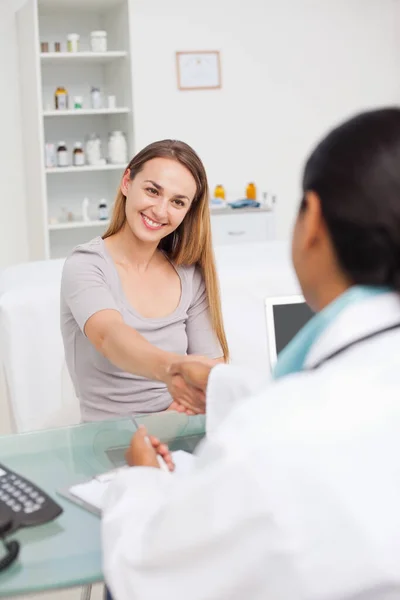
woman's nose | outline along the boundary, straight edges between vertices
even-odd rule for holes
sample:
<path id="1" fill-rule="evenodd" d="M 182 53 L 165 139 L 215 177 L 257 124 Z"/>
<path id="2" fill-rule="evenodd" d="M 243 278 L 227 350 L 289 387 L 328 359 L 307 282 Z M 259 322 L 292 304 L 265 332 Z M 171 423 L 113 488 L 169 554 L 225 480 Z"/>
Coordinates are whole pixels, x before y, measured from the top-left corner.
<path id="1" fill-rule="evenodd" d="M 153 207 L 153 211 L 158 220 L 166 220 L 168 215 L 168 209 L 169 203 L 167 199 L 160 199 Z"/>

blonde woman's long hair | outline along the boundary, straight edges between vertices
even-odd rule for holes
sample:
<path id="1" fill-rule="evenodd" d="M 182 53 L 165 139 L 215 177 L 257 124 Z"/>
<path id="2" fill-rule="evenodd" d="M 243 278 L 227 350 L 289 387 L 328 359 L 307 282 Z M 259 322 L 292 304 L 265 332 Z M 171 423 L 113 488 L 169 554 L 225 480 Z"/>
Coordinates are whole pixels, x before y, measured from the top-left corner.
<path id="1" fill-rule="evenodd" d="M 149 160 L 156 158 L 166 158 L 176 160 L 190 171 L 196 182 L 196 194 L 189 210 L 183 221 L 177 229 L 160 241 L 159 247 L 170 259 L 175 265 L 197 265 L 202 272 L 209 304 L 209 308 L 212 326 L 220 343 L 225 361 L 229 359 L 229 351 L 222 316 L 220 293 L 212 244 L 209 199 L 209 191 L 206 173 L 201 160 L 192 148 L 182 141 L 170 140 L 163 140 L 152 143 L 139 152 L 130 162 L 127 167 L 132 181 Z M 120 231 L 126 222 L 126 214 L 125 210 L 126 198 L 119 188 L 116 197 L 111 221 L 107 230 L 103 235 L 103 239 L 112 236 Z"/>

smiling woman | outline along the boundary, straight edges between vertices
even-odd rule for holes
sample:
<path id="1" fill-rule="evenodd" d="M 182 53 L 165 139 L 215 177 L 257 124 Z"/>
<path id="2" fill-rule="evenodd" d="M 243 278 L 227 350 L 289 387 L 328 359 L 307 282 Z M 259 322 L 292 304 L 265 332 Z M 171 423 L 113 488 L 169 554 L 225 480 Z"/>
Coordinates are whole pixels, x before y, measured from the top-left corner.
<path id="1" fill-rule="evenodd" d="M 83 420 L 96 420 L 171 409 L 182 411 L 198 410 L 199 398 L 186 387 L 182 379 L 169 373 L 169 366 L 183 356 L 198 355 L 208 362 L 228 360 L 228 350 L 222 319 L 218 284 L 212 247 L 208 184 L 204 166 L 192 148 L 180 141 L 164 140 L 149 145 L 134 157 L 125 170 L 115 202 L 112 220 L 104 236 L 77 247 L 66 260 L 63 273 L 61 295 L 61 326 L 67 363 L 81 406 Z"/>

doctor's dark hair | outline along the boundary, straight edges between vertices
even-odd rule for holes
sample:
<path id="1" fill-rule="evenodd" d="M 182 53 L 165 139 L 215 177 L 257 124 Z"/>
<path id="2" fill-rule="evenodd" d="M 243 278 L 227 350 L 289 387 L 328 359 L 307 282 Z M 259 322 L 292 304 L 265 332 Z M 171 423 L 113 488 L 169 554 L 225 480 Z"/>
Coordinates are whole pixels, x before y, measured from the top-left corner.
<path id="1" fill-rule="evenodd" d="M 355 284 L 363 284 L 377 286 L 390 286 L 400 292 L 400 109 L 388 108 L 360 114 L 331 131 L 317 146 L 306 163 L 303 178 L 303 192 L 315 191 L 320 199 L 322 213 L 331 237 L 341 267 Z M 305 198 L 300 209 L 304 211 L 307 207 Z"/>

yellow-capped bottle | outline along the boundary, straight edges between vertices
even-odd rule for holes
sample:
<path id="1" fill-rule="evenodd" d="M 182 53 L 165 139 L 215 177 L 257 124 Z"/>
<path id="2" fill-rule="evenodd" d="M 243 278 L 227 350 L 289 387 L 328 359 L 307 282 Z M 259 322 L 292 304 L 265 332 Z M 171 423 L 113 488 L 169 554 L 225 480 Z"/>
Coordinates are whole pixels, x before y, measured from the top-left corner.
<path id="1" fill-rule="evenodd" d="M 246 198 L 252 200 L 256 200 L 257 193 L 256 192 L 256 187 L 254 183 L 252 182 L 251 182 L 247 185 L 246 192 Z"/>
<path id="2" fill-rule="evenodd" d="M 219 184 L 215 187 L 214 194 L 214 198 L 218 198 L 224 200 L 225 200 L 225 192 L 224 187 L 220 184 Z"/>
<path id="3" fill-rule="evenodd" d="M 55 94 L 55 108 L 58 110 L 64 110 L 68 109 L 68 94 L 66 89 L 64 86 L 60 86 L 56 89 Z"/>

